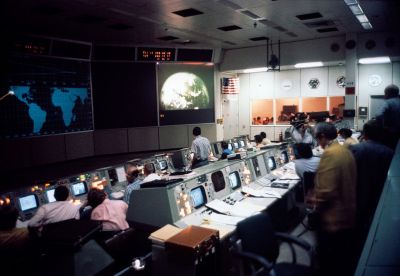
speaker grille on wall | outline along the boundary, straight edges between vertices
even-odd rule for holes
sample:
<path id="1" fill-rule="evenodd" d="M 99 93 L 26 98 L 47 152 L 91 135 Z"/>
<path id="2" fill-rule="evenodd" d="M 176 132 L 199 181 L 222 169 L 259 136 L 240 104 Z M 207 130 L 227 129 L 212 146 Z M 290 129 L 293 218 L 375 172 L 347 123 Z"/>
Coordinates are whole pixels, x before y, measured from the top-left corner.
<path id="1" fill-rule="evenodd" d="M 376 47 L 376 42 L 373 40 L 368 40 L 365 44 L 366 49 L 371 50 Z"/>
<path id="2" fill-rule="evenodd" d="M 332 43 L 330 48 L 332 52 L 338 52 L 340 48 L 340 45 L 337 43 Z"/>
<path id="3" fill-rule="evenodd" d="M 355 48 L 356 44 L 357 43 L 353 40 L 348 40 L 345 45 L 346 49 L 349 49 L 350 50 Z"/>

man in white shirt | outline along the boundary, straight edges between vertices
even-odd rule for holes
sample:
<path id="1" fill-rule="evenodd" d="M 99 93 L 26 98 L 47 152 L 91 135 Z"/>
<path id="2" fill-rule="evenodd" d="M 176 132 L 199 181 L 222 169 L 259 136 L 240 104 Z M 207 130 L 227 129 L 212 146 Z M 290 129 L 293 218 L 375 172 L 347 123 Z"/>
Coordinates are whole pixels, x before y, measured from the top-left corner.
<path id="1" fill-rule="evenodd" d="M 149 182 L 156 180 L 160 180 L 161 178 L 156 172 L 155 174 L 155 169 L 153 164 L 151 163 L 146 163 L 144 166 L 144 173 L 145 177 L 142 182 L 142 183 Z"/>
<path id="2" fill-rule="evenodd" d="M 211 146 L 209 140 L 206 138 L 201 136 L 201 131 L 200 127 L 195 127 L 193 130 L 193 134 L 195 138 L 192 143 L 191 150 L 194 154 L 192 162 L 192 168 L 195 168 L 209 164 L 208 163 L 208 158 L 211 152 Z"/>
<path id="3" fill-rule="evenodd" d="M 316 172 L 321 158 L 313 156 L 313 153 L 310 144 L 303 143 L 293 144 L 296 159 L 294 160 L 295 166 L 295 170 L 298 176 L 302 179 L 303 179 L 304 172 Z"/>
<path id="4" fill-rule="evenodd" d="M 44 225 L 61 221 L 72 219 L 79 219 L 79 213 L 80 205 L 75 205 L 68 201 L 69 195 L 69 189 L 65 186 L 58 186 L 54 192 L 55 202 L 49 203 L 44 205 L 39 208 L 34 217 L 29 221 L 28 226 L 31 227 L 40 227 Z"/>

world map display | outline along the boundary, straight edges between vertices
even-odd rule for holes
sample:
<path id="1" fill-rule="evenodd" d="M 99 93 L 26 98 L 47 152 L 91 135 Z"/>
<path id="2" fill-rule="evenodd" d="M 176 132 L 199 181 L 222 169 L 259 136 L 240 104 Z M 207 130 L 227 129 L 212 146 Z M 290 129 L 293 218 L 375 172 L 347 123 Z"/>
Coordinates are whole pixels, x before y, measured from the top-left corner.
<path id="1" fill-rule="evenodd" d="M 51 102 L 55 107 L 59 107 L 61 109 L 63 121 L 66 128 L 70 127 L 72 122 L 78 120 L 80 115 L 73 111 L 77 100 L 79 100 L 81 104 L 84 104 L 86 99 L 88 98 L 88 90 L 85 88 L 50 88 L 50 95 L 46 95 L 51 98 Z M 42 109 L 40 105 L 36 102 L 30 91 L 30 86 L 11 86 L 11 91 L 13 91 L 18 100 L 22 102 L 27 105 L 28 109 L 28 113 L 33 122 L 33 128 L 32 133 L 37 134 L 41 132 L 44 122 L 46 122 L 48 114 L 45 109 Z"/>
<path id="2" fill-rule="evenodd" d="M 16 138 L 91 130 L 93 129 L 92 108 L 92 102 L 91 98 L 89 64 L 84 62 L 76 61 L 39 58 L 23 58 L 19 57 L 12 60 L 6 86 L 12 93 L 0 102 L 0 138 Z"/>

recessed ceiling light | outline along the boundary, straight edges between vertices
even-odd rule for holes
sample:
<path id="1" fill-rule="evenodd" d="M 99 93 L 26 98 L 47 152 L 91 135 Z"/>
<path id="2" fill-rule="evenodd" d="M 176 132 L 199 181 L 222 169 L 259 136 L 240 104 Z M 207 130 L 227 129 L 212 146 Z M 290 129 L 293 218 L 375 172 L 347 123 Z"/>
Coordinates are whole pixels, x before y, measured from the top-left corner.
<path id="1" fill-rule="evenodd" d="M 363 14 L 363 10 L 361 8 L 359 4 L 355 4 L 357 5 L 349 5 L 350 10 L 352 11 L 354 15 L 356 15 Z"/>
<path id="2" fill-rule="evenodd" d="M 367 23 L 361 23 L 362 27 L 366 30 L 369 30 L 373 28 L 370 22 L 365 22 Z"/>
<path id="3" fill-rule="evenodd" d="M 383 56 L 385 57 L 381 57 L 363 58 L 359 59 L 359 63 L 362 64 L 375 64 L 386 63 L 390 63 L 391 61 L 389 57 L 387 56 Z"/>
<path id="4" fill-rule="evenodd" d="M 252 68 L 243 70 L 244 73 L 252 73 L 261 72 L 265 72 L 269 69 L 266 67 L 261 67 L 259 68 Z"/>
<path id="5" fill-rule="evenodd" d="M 304 68 L 319 67 L 323 66 L 323 63 L 319 61 L 320 62 L 312 62 L 302 63 L 298 63 L 293 66 L 296 68 Z"/>
<path id="6" fill-rule="evenodd" d="M 369 22 L 368 18 L 364 15 L 366 14 L 359 14 L 361 15 L 356 15 L 356 17 L 359 21 L 361 23 L 365 23 Z"/>
<path id="7" fill-rule="evenodd" d="M 356 0 L 344 0 L 344 2 L 348 5 L 358 4 L 358 1 Z"/>

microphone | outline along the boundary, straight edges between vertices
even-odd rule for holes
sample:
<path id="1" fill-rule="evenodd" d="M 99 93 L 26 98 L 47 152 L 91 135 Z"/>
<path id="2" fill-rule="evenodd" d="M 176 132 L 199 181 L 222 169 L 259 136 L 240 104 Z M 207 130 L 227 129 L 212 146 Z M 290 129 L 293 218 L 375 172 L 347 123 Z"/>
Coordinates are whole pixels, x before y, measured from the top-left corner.
<path id="1" fill-rule="evenodd" d="M 7 96 L 11 96 L 15 95 L 15 92 L 11 90 L 9 91 L 8 92 L 8 93 L 0 97 L 0 101 L 7 97 Z"/>

